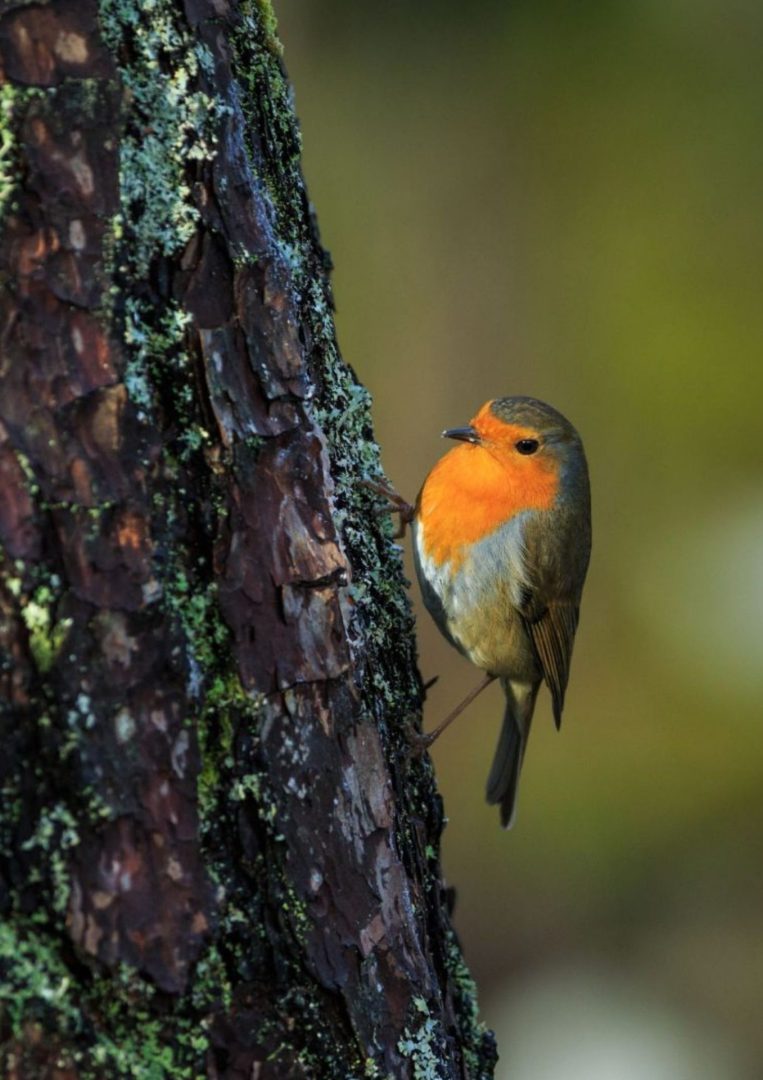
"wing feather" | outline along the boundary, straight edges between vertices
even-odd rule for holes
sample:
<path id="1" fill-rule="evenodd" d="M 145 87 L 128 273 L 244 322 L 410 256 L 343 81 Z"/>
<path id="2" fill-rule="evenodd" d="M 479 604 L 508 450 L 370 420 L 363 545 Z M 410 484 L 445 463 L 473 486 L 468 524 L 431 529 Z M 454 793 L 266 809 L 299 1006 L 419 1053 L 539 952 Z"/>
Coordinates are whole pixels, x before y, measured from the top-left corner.
<path id="1" fill-rule="evenodd" d="M 590 524 L 586 513 L 579 515 L 556 514 L 552 525 L 540 515 L 528 518 L 523 537 L 523 585 L 518 607 L 544 677 L 552 696 L 553 711 L 556 727 L 560 726 L 579 614 L 579 603 L 590 550 Z"/>
<path id="2" fill-rule="evenodd" d="M 557 728 L 560 727 L 565 694 L 569 676 L 571 658 L 578 617 L 579 608 L 576 604 L 552 602 L 535 618 L 525 616 L 525 624 L 531 638 L 547 684 L 551 692 L 554 718 Z"/>

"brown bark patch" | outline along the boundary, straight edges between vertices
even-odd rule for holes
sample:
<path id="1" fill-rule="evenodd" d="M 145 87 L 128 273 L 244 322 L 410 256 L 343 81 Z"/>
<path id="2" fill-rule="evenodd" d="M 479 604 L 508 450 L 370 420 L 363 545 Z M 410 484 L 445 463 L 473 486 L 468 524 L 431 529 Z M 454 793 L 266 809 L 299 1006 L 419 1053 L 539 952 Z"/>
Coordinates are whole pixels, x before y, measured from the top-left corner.
<path id="1" fill-rule="evenodd" d="M 97 35 L 97 4 L 92 0 L 59 0 L 55 8 L 45 5 L 29 4 L 6 16 L 0 23 L 0 59 L 8 77 L 22 84 L 42 86 L 54 86 L 66 78 L 103 77 L 108 75 L 111 65 L 110 56 Z"/>

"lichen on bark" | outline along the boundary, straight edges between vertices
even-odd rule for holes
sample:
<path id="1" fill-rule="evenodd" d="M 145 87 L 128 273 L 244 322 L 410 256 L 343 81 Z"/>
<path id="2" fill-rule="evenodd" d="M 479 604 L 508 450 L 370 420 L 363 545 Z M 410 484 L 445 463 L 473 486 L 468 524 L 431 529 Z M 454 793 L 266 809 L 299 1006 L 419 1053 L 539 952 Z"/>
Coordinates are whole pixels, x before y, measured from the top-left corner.
<path id="1" fill-rule="evenodd" d="M 47 5 L 10 4 L 0 16 L 0 202 L 3 351 L 0 468 L 7 497 L 0 508 L 0 636 L 4 747 L 0 833 L 0 1060 L 21 1075 L 134 1076 L 490 1076 L 493 1042 L 477 1021 L 474 994 L 450 924 L 437 853 L 443 817 L 429 762 L 408 756 L 403 730 L 421 709 L 422 692 L 400 558 L 362 480 L 382 476 L 367 394 L 337 352 L 328 271 L 302 181 L 299 135 L 269 2 L 209 0 L 52 0 Z"/>

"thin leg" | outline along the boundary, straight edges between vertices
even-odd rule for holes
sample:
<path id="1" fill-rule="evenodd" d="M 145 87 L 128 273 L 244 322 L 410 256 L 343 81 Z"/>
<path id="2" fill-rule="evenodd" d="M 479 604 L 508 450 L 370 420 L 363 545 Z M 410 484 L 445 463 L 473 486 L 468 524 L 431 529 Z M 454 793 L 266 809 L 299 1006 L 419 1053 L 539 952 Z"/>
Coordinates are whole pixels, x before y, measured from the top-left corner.
<path id="1" fill-rule="evenodd" d="M 388 485 L 367 480 L 362 480 L 362 485 L 385 499 L 388 505 L 380 513 L 399 513 L 399 529 L 392 535 L 395 539 L 404 537 L 407 525 L 413 520 L 415 513 L 415 507 L 402 498 L 393 488 Z"/>
<path id="2" fill-rule="evenodd" d="M 430 733 L 423 733 L 414 737 L 415 744 L 422 750 L 430 747 L 433 743 L 468 706 L 478 697 L 480 693 L 496 679 L 495 675 L 488 674 L 444 720 Z"/>

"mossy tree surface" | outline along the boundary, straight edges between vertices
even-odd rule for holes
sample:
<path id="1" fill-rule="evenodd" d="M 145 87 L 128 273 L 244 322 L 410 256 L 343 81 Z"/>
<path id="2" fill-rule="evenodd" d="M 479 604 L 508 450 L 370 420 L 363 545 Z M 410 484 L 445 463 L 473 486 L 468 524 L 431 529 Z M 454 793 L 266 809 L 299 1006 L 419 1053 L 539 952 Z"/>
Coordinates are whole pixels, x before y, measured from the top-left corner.
<path id="1" fill-rule="evenodd" d="M 326 255 L 319 246 L 300 171 L 300 145 L 269 3 L 218 0 L 54 0 L 43 4 L 8 1 L 0 13 L 0 474 L 2 735 L 0 853 L 0 1070 L 17 1077 L 490 1077 L 493 1043 L 477 1022 L 474 992 L 452 931 L 437 858 L 442 815 L 429 763 L 406 755 L 405 728 L 423 698 L 399 559 L 361 480 L 381 476 L 366 394 L 336 351 Z"/>

